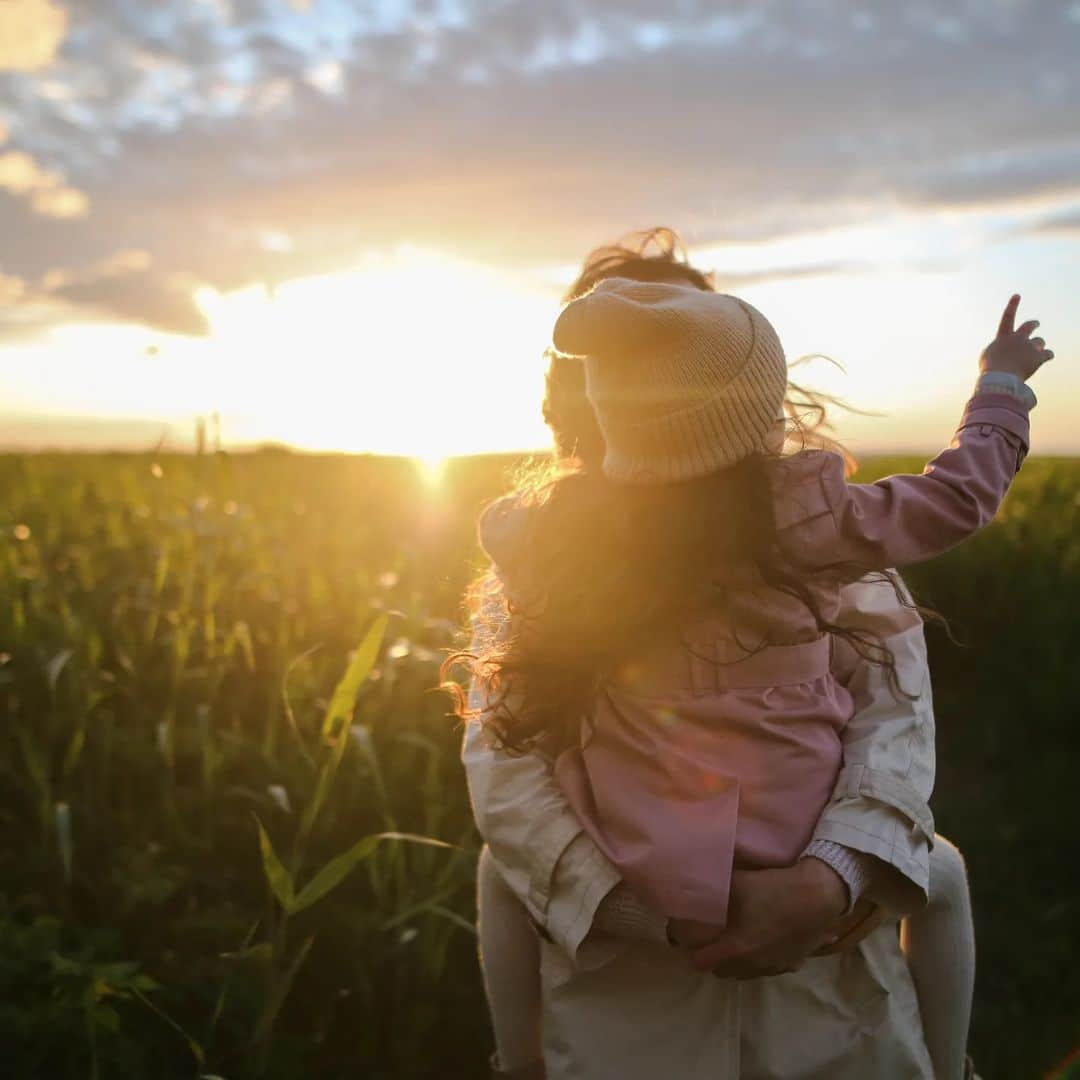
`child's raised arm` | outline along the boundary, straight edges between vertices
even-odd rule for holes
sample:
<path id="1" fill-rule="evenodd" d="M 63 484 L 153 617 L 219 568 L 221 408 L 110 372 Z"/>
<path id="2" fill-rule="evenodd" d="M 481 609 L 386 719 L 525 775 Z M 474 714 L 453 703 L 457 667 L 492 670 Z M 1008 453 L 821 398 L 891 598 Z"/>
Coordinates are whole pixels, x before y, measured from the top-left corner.
<path id="1" fill-rule="evenodd" d="M 1024 381 L 1053 356 L 1042 338 L 1030 337 L 1039 323 L 1033 320 L 1013 329 L 1020 297 L 1014 294 L 1004 310 L 996 337 L 980 356 L 980 377 L 950 446 L 931 461 L 921 475 L 895 475 L 870 484 L 850 484 L 845 480 L 842 459 L 832 454 L 812 455 L 809 468 L 795 464 L 778 471 L 777 512 L 778 535 L 784 555 L 797 565 L 818 570 L 836 568 L 841 577 L 853 579 L 868 571 L 923 561 L 952 548 L 992 520 L 1028 450 L 1028 415 L 1036 400 Z"/>

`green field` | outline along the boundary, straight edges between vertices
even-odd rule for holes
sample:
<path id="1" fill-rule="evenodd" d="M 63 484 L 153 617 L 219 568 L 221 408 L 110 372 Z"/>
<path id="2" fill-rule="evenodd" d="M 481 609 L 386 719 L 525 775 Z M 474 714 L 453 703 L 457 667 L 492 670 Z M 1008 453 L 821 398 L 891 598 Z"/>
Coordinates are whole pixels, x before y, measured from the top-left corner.
<path id="1" fill-rule="evenodd" d="M 19 1077 L 481 1077 L 488 1039 L 470 928 L 476 839 L 468 812 L 455 727 L 435 686 L 441 650 L 453 643 L 459 596 L 477 560 L 472 525 L 481 503 L 506 485 L 507 459 L 452 462 L 440 489 L 427 488 L 409 461 L 264 453 L 242 456 L 7 456 L 0 459 L 0 1034 L 6 1076 Z M 967 546 L 908 575 L 920 599 L 949 616 L 961 647 L 930 630 L 938 724 L 937 828 L 961 845 L 969 861 L 980 942 L 973 1049 L 983 1080 L 1018 1080 L 1047 1074 L 1080 1040 L 1080 904 L 1076 886 L 1080 734 L 1080 462 L 1031 461 L 997 522 Z M 363 840 L 387 832 L 437 838 L 444 848 L 407 839 Z"/>

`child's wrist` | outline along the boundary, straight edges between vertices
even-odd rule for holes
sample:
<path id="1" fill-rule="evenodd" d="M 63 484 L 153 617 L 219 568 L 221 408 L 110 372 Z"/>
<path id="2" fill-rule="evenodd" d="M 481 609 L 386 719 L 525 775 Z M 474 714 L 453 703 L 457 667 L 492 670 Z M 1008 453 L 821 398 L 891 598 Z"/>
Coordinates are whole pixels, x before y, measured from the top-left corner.
<path id="1" fill-rule="evenodd" d="M 798 865 L 803 872 L 812 895 L 824 914 L 828 918 L 840 918 L 849 908 L 849 891 L 846 883 L 840 874 L 823 860 L 811 855 L 807 855 L 800 859 Z"/>
<path id="2" fill-rule="evenodd" d="M 822 839 L 813 839 L 804 853 L 804 857 L 812 857 L 822 861 L 840 876 L 847 889 L 847 911 L 851 910 L 870 885 L 876 870 L 874 857 L 841 844 Z"/>
<path id="3" fill-rule="evenodd" d="M 983 392 L 1002 393 L 1014 398 L 1024 404 L 1029 408 L 1033 408 L 1037 403 L 1037 398 L 1033 390 L 1020 376 L 1013 372 L 992 369 L 982 372 L 977 379 L 975 393 Z"/>

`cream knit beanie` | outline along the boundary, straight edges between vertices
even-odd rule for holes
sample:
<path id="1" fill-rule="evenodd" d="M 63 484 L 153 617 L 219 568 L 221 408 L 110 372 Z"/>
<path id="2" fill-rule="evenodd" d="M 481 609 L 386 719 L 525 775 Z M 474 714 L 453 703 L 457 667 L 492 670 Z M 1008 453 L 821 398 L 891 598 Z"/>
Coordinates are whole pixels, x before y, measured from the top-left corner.
<path id="1" fill-rule="evenodd" d="M 607 444 L 602 471 L 612 479 L 634 483 L 685 481 L 717 471 L 763 448 L 768 433 L 781 414 L 787 379 L 786 361 L 776 332 L 761 313 L 741 299 L 685 286 L 610 278 L 564 308 L 553 330 L 553 345 L 561 353 L 585 358 L 586 390 Z"/>

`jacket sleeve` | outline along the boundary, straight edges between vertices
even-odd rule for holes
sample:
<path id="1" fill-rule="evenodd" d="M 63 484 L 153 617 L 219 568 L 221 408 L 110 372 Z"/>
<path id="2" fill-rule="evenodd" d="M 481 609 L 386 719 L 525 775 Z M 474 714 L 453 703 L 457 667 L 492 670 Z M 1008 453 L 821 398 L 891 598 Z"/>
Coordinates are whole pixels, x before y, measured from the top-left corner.
<path id="1" fill-rule="evenodd" d="M 465 728 L 462 756 L 474 816 L 479 833 L 488 844 L 505 881 L 526 908 L 533 919 L 564 952 L 574 958 L 588 933 L 600 902 L 620 880 L 619 872 L 584 832 L 555 779 L 551 760 L 538 752 L 516 755 L 497 749 L 481 723 L 471 720 Z M 470 707 L 482 709 L 483 703 L 476 685 L 470 686 Z"/>
<path id="2" fill-rule="evenodd" d="M 554 779 L 550 761 L 535 752 L 514 757 L 491 746 L 478 723 L 470 722 L 465 731 L 463 757 L 477 828 L 490 847 L 503 878 L 540 928 L 569 956 L 574 957 L 589 932 L 601 901 L 621 881 L 617 869 L 585 834 Z M 552 892 L 558 867 L 558 892 Z"/>
<path id="3" fill-rule="evenodd" d="M 814 833 L 815 840 L 828 840 L 879 858 L 895 872 L 877 875 L 867 895 L 900 916 L 925 905 L 929 873 L 929 851 L 935 831 L 928 802 L 935 776 L 934 714 L 922 620 L 916 612 L 900 603 L 889 582 L 866 579 L 844 587 L 839 623 L 876 632 L 894 655 L 899 684 L 914 700 L 893 694 L 885 669 L 859 659 L 850 648 L 837 639 L 833 666 L 853 696 L 855 713 L 842 734 L 843 763 L 834 790 Z"/>
<path id="4" fill-rule="evenodd" d="M 895 475 L 867 484 L 847 483 L 841 457 L 830 453 L 814 453 L 809 470 L 796 462 L 779 473 L 793 484 L 778 492 L 778 538 L 787 557 L 796 565 L 815 571 L 835 567 L 850 581 L 869 571 L 922 562 L 951 549 L 992 521 L 1027 452 L 1029 435 L 1028 404 L 1006 394 L 979 390 L 968 403 L 953 441 L 927 465 L 922 475 Z"/>

